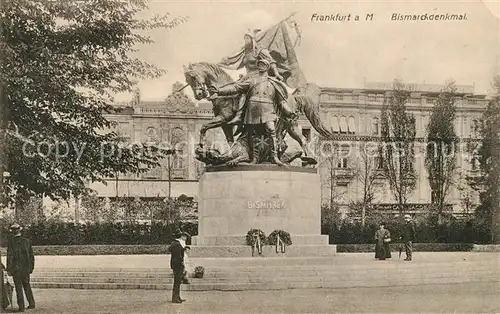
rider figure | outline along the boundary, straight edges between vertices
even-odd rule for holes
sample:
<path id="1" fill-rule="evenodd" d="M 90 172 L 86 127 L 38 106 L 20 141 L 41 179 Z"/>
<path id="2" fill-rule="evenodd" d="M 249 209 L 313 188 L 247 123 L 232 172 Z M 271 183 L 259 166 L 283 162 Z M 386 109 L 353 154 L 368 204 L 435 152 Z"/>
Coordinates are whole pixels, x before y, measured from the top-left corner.
<path id="1" fill-rule="evenodd" d="M 253 32 L 249 30 L 244 36 L 245 43 L 244 47 L 242 60 L 238 69 L 245 67 L 246 75 L 240 77 L 238 82 L 242 82 L 250 78 L 259 76 L 259 73 L 257 65 L 257 61 L 262 60 L 267 60 L 269 64 L 268 74 L 273 77 L 281 81 L 283 80 L 282 76 L 279 73 L 275 62 L 267 48 L 260 47 L 256 40 L 256 35 L 260 30 L 254 30 Z M 244 111 L 244 106 L 246 102 L 247 95 L 242 93 L 238 103 L 238 110 L 233 120 L 229 123 L 231 124 L 242 120 L 242 115 Z M 226 65 L 231 62 L 226 58 L 221 61 L 221 64 Z"/>
<path id="2" fill-rule="evenodd" d="M 247 94 L 247 98 L 243 124 L 247 128 L 249 144 L 249 149 L 252 163 L 258 162 L 253 154 L 253 130 L 259 125 L 263 125 L 267 136 L 271 137 L 271 151 L 273 162 L 283 167 L 284 163 L 278 158 L 278 147 L 276 131 L 277 110 L 282 117 L 294 117 L 295 113 L 291 111 L 287 104 L 286 92 L 276 80 L 268 76 L 268 71 L 271 63 L 266 59 L 259 59 L 256 63 L 259 75 L 247 77 L 230 85 L 219 88 L 215 87 L 210 87 L 211 92 L 213 93 L 212 97 L 222 96 L 226 95 Z"/>
<path id="3" fill-rule="evenodd" d="M 250 31 L 245 34 L 244 37 L 245 42 L 244 53 L 242 64 L 245 68 L 247 73 L 246 78 L 244 75 L 243 80 L 247 78 L 247 77 L 258 76 L 259 72 L 258 70 L 257 61 L 263 59 L 267 60 L 270 64 L 268 74 L 275 77 L 279 80 L 283 79 L 279 73 L 275 61 L 270 54 L 269 50 L 259 46 L 256 40 L 256 34 L 258 33 L 258 29 L 252 32 Z"/>

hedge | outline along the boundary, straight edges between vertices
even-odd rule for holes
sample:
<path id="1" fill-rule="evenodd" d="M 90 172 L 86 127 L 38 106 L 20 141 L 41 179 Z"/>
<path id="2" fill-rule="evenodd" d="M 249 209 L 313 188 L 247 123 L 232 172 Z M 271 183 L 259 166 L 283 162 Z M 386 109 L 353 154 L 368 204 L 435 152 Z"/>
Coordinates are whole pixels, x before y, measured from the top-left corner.
<path id="1" fill-rule="evenodd" d="M 174 230 L 179 228 L 193 235 L 197 235 L 198 224 L 191 222 L 179 222 L 168 224 L 153 221 L 153 225 L 133 223 L 104 223 L 80 224 L 57 222 L 47 222 L 25 227 L 24 235 L 31 239 L 33 246 L 62 245 L 158 245 L 171 243 Z M 454 222 L 448 224 L 437 226 L 431 223 L 427 224 L 420 223 L 416 224 L 416 236 L 415 243 L 483 243 L 481 232 L 474 229 L 473 224 L 462 222 Z M 374 224 L 369 225 L 363 228 L 360 223 L 348 223 L 342 223 L 322 226 L 322 234 L 329 235 L 329 244 L 369 244 L 374 243 L 373 237 L 378 226 Z M 391 233 L 393 241 L 397 241 L 402 229 L 402 224 L 395 222 L 388 222 L 387 228 Z M 1 227 L 1 245 L 6 247 L 8 234 L 8 224 Z"/>
<path id="2" fill-rule="evenodd" d="M 32 241 L 33 246 L 68 245 L 101 245 L 105 244 L 114 245 L 144 245 L 169 244 L 174 239 L 173 234 L 176 229 L 180 229 L 193 235 L 197 235 L 198 228 L 197 223 L 183 223 L 166 224 L 155 222 L 150 225 L 146 224 L 128 223 L 108 223 L 80 224 L 57 222 L 50 222 L 24 227 L 23 234 Z M 9 233 L 8 226 L 2 226 L 1 243 L 4 247 L 7 245 Z"/>
<path id="3" fill-rule="evenodd" d="M 167 249 L 168 245 L 58 245 L 56 246 L 33 246 L 34 254 L 38 256 L 43 255 L 143 255 L 168 254 Z M 415 243 L 413 246 L 415 252 L 472 252 L 499 252 L 500 246 L 484 246 L 466 243 L 453 243 L 449 244 L 431 243 Z M 373 253 L 375 246 L 374 244 L 337 244 L 337 253 Z M 398 243 L 392 243 L 390 249 L 394 252 L 398 252 Z M 0 251 L 3 257 L 6 253 L 6 248 L 1 248 Z M 402 257 L 405 254 L 403 247 Z"/>
<path id="4" fill-rule="evenodd" d="M 412 242 L 419 243 L 484 243 L 481 233 L 473 227 L 471 223 L 457 221 L 452 223 L 443 225 L 425 224 L 421 223 L 415 225 L 416 229 L 416 239 Z M 340 224 L 322 225 L 322 234 L 329 234 L 329 244 L 359 244 L 374 243 L 374 235 L 379 225 L 372 224 L 362 227 L 360 223 L 338 223 Z M 395 242 L 402 233 L 403 224 L 396 222 L 388 222 L 386 227 L 391 233 L 391 237 Z"/>
<path id="5" fill-rule="evenodd" d="M 468 252 L 474 250 L 474 244 L 468 243 L 413 243 L 413 251 L 422 252 Z M 342 253 L 361 253 L 374 252 L 375 248 L 375 244 L 337 244 L 337 252 Z M 399 243 L 390 243 L 391 251 L 395 252 L 399 252 Z M 401 250 L 404 257 L 404 245 Z"/>
<path id="6" fill-rule="evenodd" d="M 38 256 L 43 255 L 147 255 L 168 254 L 167 249 L 169 245 L 166 244 L 162 245 L 60 245 L 38 246 L 34 246 L 33 249 L 34 255 Z M 6 255 L 6 248 L 1 248 L 0 251 L 3 257 Z"/>

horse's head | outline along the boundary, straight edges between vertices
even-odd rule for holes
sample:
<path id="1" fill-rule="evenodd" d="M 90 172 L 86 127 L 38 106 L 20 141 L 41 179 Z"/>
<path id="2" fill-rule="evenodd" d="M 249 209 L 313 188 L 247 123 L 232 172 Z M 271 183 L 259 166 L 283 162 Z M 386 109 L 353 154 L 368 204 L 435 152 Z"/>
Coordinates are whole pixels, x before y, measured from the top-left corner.
<path id="1" fill-rule="evenodd" d="M 189 66 L 183 66 L 186 83 L 189 84 L 192 89 L 195 99 L 198 100 L 209 97 L 208 87 L 212 85 L 216 86 L 220 86 L 232 81 L 229 75 L 216 65 L 211 64 L 203 62 L 199 62 L 201 63 L 189 64 Z"/>
<path id="2" fill-rule="evenodd" d="M 186 83 L 189 84 L 192 89 L 195 99 L 198 100 L 208 97 L 208 90 L 207 85 L 209 85 L 207 81 L 207 74 L 202 67 L 198 66 L 198 64 L 189 64 L 189 67 L 183 66 Z"/>

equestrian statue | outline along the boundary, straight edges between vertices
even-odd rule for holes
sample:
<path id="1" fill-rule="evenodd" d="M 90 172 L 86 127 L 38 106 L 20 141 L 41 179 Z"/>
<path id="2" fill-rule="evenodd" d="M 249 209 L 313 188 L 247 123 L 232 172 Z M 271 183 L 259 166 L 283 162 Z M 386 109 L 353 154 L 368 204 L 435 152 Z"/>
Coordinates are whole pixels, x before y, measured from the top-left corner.
<path id="1" fill-rule="evenodd" d="M 200 144 L 196 151 L 196 158 L 208 165 L 227 165 L 232 166 L 242 163 L 273 163 L 279 166 L 286 166 L 295 159 L 300 158 L 303 165 L 313 165 L 317 163 L 308 149 L 306 140 L 299 130 L 298 119 L 300 113 L 304 114 L 319 134 L 327 137 L 331 135 L 320 119 L 319 110 L 319 89 L 312 83 L 293 90 L 283 81 L 290 75 L 285 71 L 279 72 L 275 61 L 267 49 L 259 47 L 255 37 L 256 32 L 249 32 L 244 35 L 245 42 L 241 64 L 246 70 L 246 74 L 235 82 L 221 67 L 229 60 L 223 59 L 220 64 L 212 64 L 205 62 L 194 63 L 184 67 L 186 82 L 191 88 L 196 100 L 207 99 L 213 103 L 214 119 L 202 126 L 200 133 Z M 205 147 L 205 137 L 207 131 L 221 126 L 230 149 L 223 153 L 215 149 Z M 297 152 L 286 152 L 287 146 L 284 139 L 288 133 L 303 149 Z M 311 89 L 315 90 L 316 94 L 311 96 Z"/>

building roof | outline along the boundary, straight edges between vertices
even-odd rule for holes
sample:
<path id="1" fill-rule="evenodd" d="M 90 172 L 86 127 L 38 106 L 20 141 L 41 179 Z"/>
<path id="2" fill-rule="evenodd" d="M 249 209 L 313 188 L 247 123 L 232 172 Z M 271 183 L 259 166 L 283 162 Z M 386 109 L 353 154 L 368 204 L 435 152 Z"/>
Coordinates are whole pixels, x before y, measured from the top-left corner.
<path id="1" fill-rule="evenodd" d="M 374 82 L 365 83 L 364 88 L 347 88 L 325 87 L 320 87 L 321 93 L 337 93 L 360 94 L 384 94 L 387 92 L 392 91 L 392 83 Z M 431 84 L 406 84 L 408 91 L 415 93 L 431 96 L 437 96 L 445 85 Z M 456 85 L 457 90 L 456 93 L 459 96 L 473 97 L 474 98 L 482 99 L 486 98 L 486 95 L 474 95 L 474 85 Z"/>

